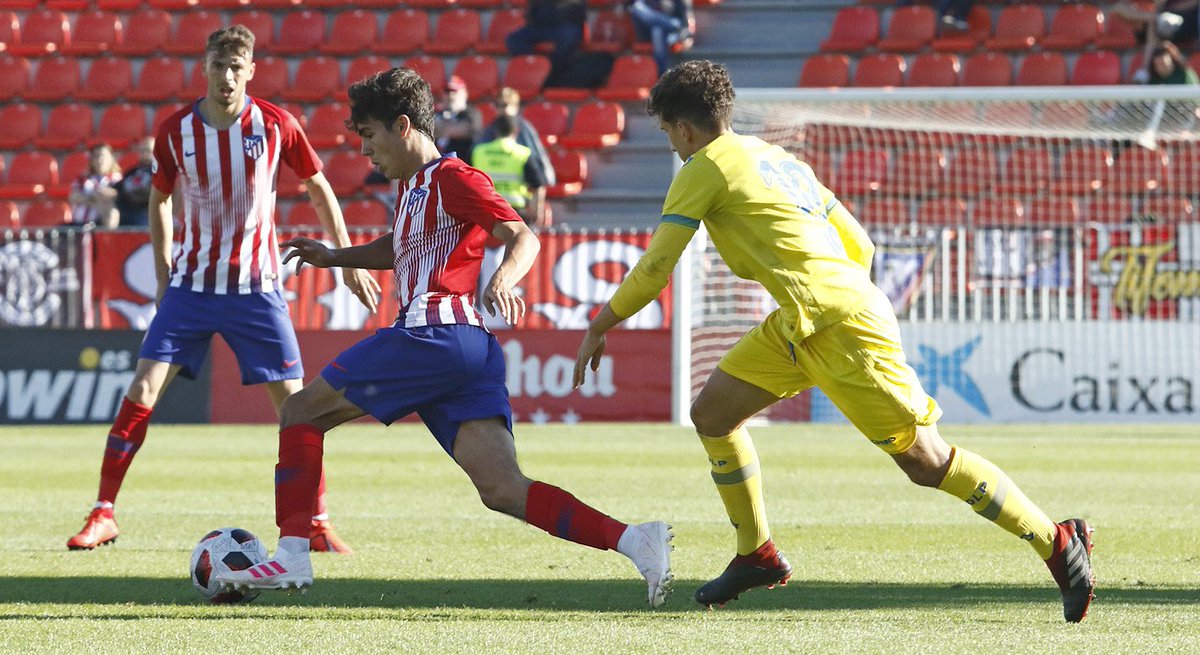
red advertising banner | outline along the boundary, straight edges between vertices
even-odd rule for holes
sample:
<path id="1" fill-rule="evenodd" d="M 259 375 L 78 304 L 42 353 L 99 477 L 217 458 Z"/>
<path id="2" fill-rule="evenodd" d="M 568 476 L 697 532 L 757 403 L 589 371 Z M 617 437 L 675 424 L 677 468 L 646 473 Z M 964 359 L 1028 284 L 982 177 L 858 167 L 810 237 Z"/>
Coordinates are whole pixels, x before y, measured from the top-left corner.
<path id="1" fill-rule="evenodd" d="M 670 330 L 618 330 L 609 334 L 607 349 L 598 371 L 589 374 L 587 383 L 577 391 L 571 388 L 575 352 L 583 335 L 580 330 L 517 330 L 499 336 L 507 362 L 507 383 L 516 421 L 532 423 L 598 421 L 669 421 L 671 416 Z M 276 418 L 264 389 L 238 385 L 239 374 L 233 354 L 220 340 L 214 340 L 212 367 L 212 423 L 275 423 Z M 364 331 L 308 331 L 298 333 L 307 379 L 311 380 L 337 354 L 370 334 Z"/>
<path id="2" fill-rule="evenodd" d="M 554 231 L 539 234 L 542 250 L 520 287 L 529 312 L 517 329 L 583 329 L 644 252 L 652 233 L 648 232 L 586 232 L 570 233 Z M 98 327 L 105 329 L 145 329 L 153 316 L 155 285 L 149 235 L 143 232 L 96 232 L 93 295 Z M 392 324 L 398 312 L 391 271 L 373 271 L 383 290 L 379 311 L 371 316 L 341 282 L 341 269 L 317 269 L 306 266 L 297 276 L 293 266 L 284 271 L 284 285 L 296 330 L 352 330 L 375 329 Z M 624 324 L 631 329 L 668 329 L 671 321 L 671 296 L 669 286 L 658 299 Z M 480 279 L 488 280 L 499 263 L 503 250 L 494 248 L 486 253 Z M 383 232 L 359 231 L 351 234 L 351 242 L 361 244 L 382 236 Z M 295 236 L 322 237 L 318 232 L 280 229 L 280 241 Z M 494 318 L 487 324 L 496 331 L 510 328 Z"/>

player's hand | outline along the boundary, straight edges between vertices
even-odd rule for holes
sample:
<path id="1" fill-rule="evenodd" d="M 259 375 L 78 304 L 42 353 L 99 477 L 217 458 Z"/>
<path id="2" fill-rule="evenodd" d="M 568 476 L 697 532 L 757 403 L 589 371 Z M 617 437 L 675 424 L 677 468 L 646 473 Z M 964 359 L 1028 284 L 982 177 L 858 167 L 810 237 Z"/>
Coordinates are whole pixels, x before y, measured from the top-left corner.
<path id="1" fill-rule="evenodd" d="M 347 287 L 372 314 L 377 310 L 378 302 L 378 297 L 381 291 L 379 283 L 367 271 L 360 269 L 343 269 L 343 281 Z"/>
<path id="2" fill-rule="evenodd" d="M 320 241 L 305 237 L 296 237 L 288 240 L 279 245 L 282 249 L 293 248 L 283 257 L 282 266 L 286 264 L 293 259 L 297 259 L 296 272 L 298 274 L 303 264 L 308 263 L 320 268 L 327 268 L 333 265 L 333 251 Z"/>
<path id="3" fill-rule="evenodd" d="M 483 292 L 483 305 L 491 316 L 500 315 L 508 325 L 515 325 L 525 314 L 525 304 L 523 299 L 510 287 L 499 282 L 494 277 Z"/>
<path id="4" fill-rule="evenodd" d="M 606 336 L 602 333 L 598 333 L 588 330 L 579 348 L 575 365 L 573 379 L 573 388 L 578 388 L 584 383 L 586 371 L 589 367 L 594 373 L 599 367 L 601 358 L 606 348 Z"/>

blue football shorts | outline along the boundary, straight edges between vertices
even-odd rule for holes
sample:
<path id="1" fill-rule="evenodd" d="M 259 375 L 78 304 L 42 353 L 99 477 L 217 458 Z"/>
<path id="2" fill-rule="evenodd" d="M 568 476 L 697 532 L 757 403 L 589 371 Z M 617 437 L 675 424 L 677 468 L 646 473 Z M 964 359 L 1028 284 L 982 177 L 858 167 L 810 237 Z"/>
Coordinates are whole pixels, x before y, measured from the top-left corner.
<path id="1" fill-rule="evenodd" d="M 285 299 L 280 291 L 260 293 L 223 295 L 197 292 L 170 286 L 166 292 L 144 338 L 138 357 L 181 365 L 180 375 L 194 380 L 203 364 L 213 335 L 220 334 L 234 353 L 239 365 L 243 385 L 304 378 L 300 351 Z"/>
<path id="2" fill-rule="evenodd" d="M 333 388 L 344 392 L 345 398 L 384 424 L 389 424 L 414 412 L 418 414 L 446 452 L 452 456 L 458 428 L 465 421 L 502 417 L 511 433 L 512 417 L 506 382 L 506 372 L 503 352 L 495 336 L 480 327 L 454 324 L 409 328 L 394 326 L 384 328 L 341 353 L 320 374 Z"/>

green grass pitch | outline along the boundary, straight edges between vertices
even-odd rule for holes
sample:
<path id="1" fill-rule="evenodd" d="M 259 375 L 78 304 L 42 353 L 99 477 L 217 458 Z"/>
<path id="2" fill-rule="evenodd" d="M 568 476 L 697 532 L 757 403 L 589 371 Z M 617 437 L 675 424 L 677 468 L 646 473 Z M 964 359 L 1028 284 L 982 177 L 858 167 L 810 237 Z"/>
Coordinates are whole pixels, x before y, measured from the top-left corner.
<path id="1" fill-rule="evenodd" d="M 1082 515 L 1096 526 L 1094 562 L 1100 585 L 1088 619 L 1082 625 L 1063 624 L 1057 590 L 1030 547 L 972 514 L 960 501 L 910 484 L 890 460 L 844 426 L 755 427 L 774 537 L 796 568 L 791 585 L 752 592 L 722 610 L 705 611 L 690 596 L 731 557 L 734 539 L 695 437 L 686 429 L 661 425 L 518 426 L 518 450 L 527 475 L 557 484 L 623 521 L 668 520 L 675 528 L 676 593 L 659 611 L 645 607 L 645 586 L 625 558 L 570 544 L 483 508 L 468 481 L 420 426 L 354 423 L 326 437 L 330 511 L 342 535 L 359 551 L 351 557 L 315 554 L 316 584 L 307 595 L 267 594 L 245 606 L 204 605 L 186 577 L 191 547 L 208 530 L 226 525 L 248 528 L 274 547 L 272 479 L 277 439 L 271 426 L 153 426 L 119 498 L 119 543 L 91 553 L 64 549 L 94 498 L 105 426 L 0 428 L 0 653 L 529 653 L 1065 653 L 1200 653 L 1200 436 L 1194 427 L 1034 426 L 944 427 L 947 438 L 992 459 L 1056 520 Z"/>

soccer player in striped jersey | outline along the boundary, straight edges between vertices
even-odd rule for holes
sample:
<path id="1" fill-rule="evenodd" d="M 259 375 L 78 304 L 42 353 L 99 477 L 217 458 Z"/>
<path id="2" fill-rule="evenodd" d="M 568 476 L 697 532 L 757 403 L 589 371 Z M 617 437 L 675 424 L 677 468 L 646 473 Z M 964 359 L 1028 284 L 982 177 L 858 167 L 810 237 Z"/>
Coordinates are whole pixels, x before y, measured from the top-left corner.
<path id="1" fill-rule="evenodd" d="M 87 550 L 115 541 L 119 533 L 112 508 L 131 462 L 143 442 L 155 403 L 177 373 L 193 379 L 204 363 L 213 334 L 221 334 L 238 359 L 243 384 L 264 384 L 277 412 L 285 399 L 302 387 L 303 370 L 298 345 L 281 287 L 281 272 L 274 220 L 277 178 L 281 166 L 290 166 L 304 182 L 325 230 L 340 247 L 350 243 L 336 197 L 321 172 L 322 164 L 296 119 L 285 110 L 247 95 L 247 84 L 253 76 L 253 33 L 238 24 L 210 34 L 203 62 L 207 83 L 206 95 L 166 119 L 157 129 L 149 213 L 156 276 L 158 309 L 144 339 L 133 378 L 108 437 L 102 462 L 98 499 L 82 530 L 66 543 L 71 550 Z M 311 509 L 308 526 L 313 549 L 349 553 L 328 522 L 322 492 Z M 364 270 L 346 270 L 344 282 L 368 309 L 375 310 L 380 285 Z M 181 232 L 173 231 L 172 192 L 182 198 Z"/>
<path id="2" fill-rule="evenodd" d="M 616 550 L 630 558 L 648 584 L 648 600 L 654 607 L 664 602 L 671 586 L 669 525 L 658 521 L 628 526 L 594 509 L 558 487 L 525 477 L 516 460 L 503 354 L 496 338 L 485 327 L 474 301 L 485 242 L 492 236 L 506 245 L 499 267 L 481 292 L 486 310 L 513 325 L 524 315 L 525 305 L 513 288 L 528 271 L 539 248 L 538 240 L 483 173 L 451 154 L 440 154 L 434 140 L 433 98 L 428 84 L 411 70 L 398 68 L 376 74 L 349 87 L 351 114 L 347 124 L 362 137 L 362 152 L 387 178 L 401 180 L 392 233 L 364 246 L 331 249 L 313 239 L 294 239 L 282 245 L 296 248 L 286 257 L 322 267 L 343 266 L 394 271 L 400 311 L 395 324 L 347 349 L 283 406 L 276 483 L 276 518 L 281 538 L 273 559 L 244 571 L 222 574 L 217 580 L 229 586 L 263 589 L 306 588 L 314 581 L 305 532 L 307 517 L 318 487 L 325 433 L 342 423 L 368 414 L 386 424 L 415 412 L 475 486 L 485 506 L 527 522 L 558 537 L 602 550 Z"/>
<path id="3" fill-rule="evenodd" d="M 708 61 L 690 61 L 668 70 L 651 91 L 648 108 L 684 164 L 668 191 L 660 224 L 642 258 L 591 323 L 577 355 L 574 384 L 581 385 L 589 365 L 594 371 L 605 346 L 605 333 L 658 296 L 692 235 L 703 222 L 720 256 L 735 274 L 761 283 L 780 306 L 727 352 L 692 405 L 691 417 L 712 467 L 712 476 L 737 534 L 736 555 L 722 574 L 697 589 L 696 601 L 708 606 L 724 604 L 751 588 L 786 582 L 792 570 L 771 539 L 762 498 L 759 462 L 745 424 L 749 418 L 777 401 L 817 385 L 864 435 L 893 459 L 915 484 L 940 489 L 966 502 L 978 514 L 1031 545 L 1050 570 L 1061 591 L 1066 621 L 1083 620 L 1095 586 L 1090 564 L 1091 529 L 1081 518 L 1054 523 L 999 468 L 980 456 L 945 442 L 935 427 L 942 412 L 905 361 L 897 320 L 887 296 L 869 280 L 874 247 L 860 225 L 805 165 L 783 149 L 731 130 L 734 89 L 725 68 Z"/>

